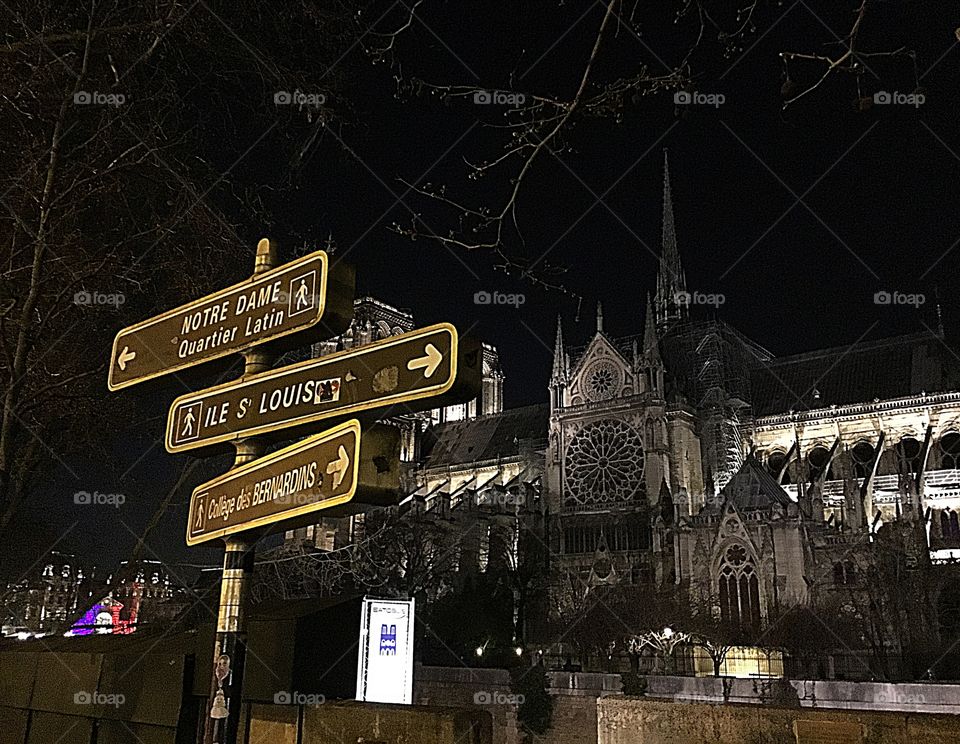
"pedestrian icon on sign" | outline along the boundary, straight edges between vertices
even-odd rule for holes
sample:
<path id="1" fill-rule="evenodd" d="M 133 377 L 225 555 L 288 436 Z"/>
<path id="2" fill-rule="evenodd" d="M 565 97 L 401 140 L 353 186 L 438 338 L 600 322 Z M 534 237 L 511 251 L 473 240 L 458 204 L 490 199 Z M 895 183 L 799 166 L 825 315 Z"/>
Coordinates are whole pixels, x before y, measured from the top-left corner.
<path id="1" fill-rule="evenodd" d="M 188 408 L 183 419 L 183 426 L 181 430 L 181 437 L 186 437 L 194 434 L 193 426 L 195 422 L 195 416 L 192 409 Z"/>
<path id="2" fill-rule="evenodd" d="M 204 526 L 203 521 L 204 514 L 203 505 L 203 497 L 200 497 L 197 501 L 195 508 L 195 525 L 194 527 L 195 531 L 202 531 Z"/>
<path id="3" fill-rule="evenodd" d="M 299 288 L 296 293 L 296 304 L 295 306 L 297 310 L 305 309 L 309 306 L 308 299 L 308 289 L 305 280 L 301 279 Z"/>
<path id="4" fill-rule="evenodd" d="M 311 311 L 317 305 L 317 276 L 315 271 L 310 271 L 300 276 L 294 277 L 289 281 L 287 299 L 288 297 L 288 315 L 293 316 Z"/>
<path id="5" fill-rule="evenodd" d="M 178 408 L 176 416 L 176 428 L 172 429 L 173 442 L 177 444 L 195 439 L 200 435 L 200 419 L 202 411 L 202 401 Z"/>

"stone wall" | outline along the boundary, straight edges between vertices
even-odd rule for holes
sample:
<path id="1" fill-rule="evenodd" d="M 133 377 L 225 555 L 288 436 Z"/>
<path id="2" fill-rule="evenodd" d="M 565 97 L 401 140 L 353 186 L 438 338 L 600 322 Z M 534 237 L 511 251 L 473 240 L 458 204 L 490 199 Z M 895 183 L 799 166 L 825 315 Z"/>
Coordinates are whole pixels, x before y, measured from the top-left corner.
<path id="1" fill-rule="evenodd" d="M 414 702 L 419 705 L 432 705 L 477 708 L 488 712 L 492 716 L 493 734 L 493 744 L 516 744 L 519 740 L 517 729 L 517 705 L 509 701 L 511 692 L 509 672 L 502 669 L 476 669 L 421 666 L 417 665 L 414 676 Z"/>
<path id="2" fill-rule="evenodd" d="M 553 697 L 554 705 L 550 727 L 544 736 L 537 740 L 545 744 L 597 744 L 597 697 L 573 696 L 560 694 Z"/>
<path id="3" fill-rule="evenodd" d="M 895 712 L 936 713 L 960 715 L 960 685 L 947 684 L 857 682 L 829 680 L 824 681 L 773 679 L 738 679 L 726 677 L 702 677 L 648 676 L 645 697 L 681 702 L 725 703 L 832 709 L 856 709 Z"/>
<path id="4" fill-rule="evenodd" d="M 597 699 L 606 695 L 619 694 L 622 687 L 620 675 L 576 672 L 548 672 L 549 690 L 554 704 L 551 726 L 544 738 L 550 744 L 596 744 L 597 720 Z"/>
<path id="5" fill-rule="evenodd" d="M 521 740 L 517 721 L 518 705 L 510 701 L 511 690 L 509 672 L 501 669 L 476 669 L 418 666 L 415 671 L 414 698 L 416 704 L 475 707 L 489 712 L 493 716 L 493 744 L 518 744 Z M 553 699 L 552 727 L 538 741 L 548 744 L 595 744 L 597 727 L 597 698 L 608 694 L 619 694 L 621 684 L 619 675 L 586 673 L 548 672 L 549 692 Z"/>
<path id="6" fill-rule="evenodd" d="M 551 728 L 538 740 L 544 744 L 595 744 L 601 724 L 597 706 L 609 705 L 615 710 L 618 702 L 652 707 L 636 709 L 659 712 L 651 718 L 652 734 L 627 716 L 623 729 L 611 728 L 604 744 L 690 744 L 722 742 L 777 744 L 781 741 L 796 744 L 794 721 L 819 721 L 823 710 L 826 723 L 864 723 L 871 737 L 864 740 L 867 744 L 940 744 L 948 741 L 960 744 L 960 685 L 863 683 L 849 682 L 648 676 L 646 697 L 639 699 L 621 697 L 620 675 L 560 672 L 547 672 L 554 705 Z M 415 702 L 422 704 L 476 707 L 492 714 L 494 744 L 518 744 L 517 706 L 504 702 L 510 691 L 510 678 L 506 670 L 429 667 L 418 667 L 415 674 Z M 722 738 L 731 730 L 746 726 L 754 738 Z M 688 719 L 703 720 L 704 730 L 684 728 Z M 839 728 L 835 742 L 845 743 L 846 729 Z M 640 739 L 641 732 L 662 738 Z M 879 737 L 882 731 L 899 733 Z M 918 713 L 951 715 L 905 715 Z"/>
<path id="7" fill-rule="evenodd" d="M 492 727 L 490 714 L 486 711 L 457 708 L 395 705 L 349 702 L 333 702 L 320 705 L 288 706 L 253 704 L 250 708 L 248 743 L 268 742 L 275 744 L 328 744 L 335 741 L 350 744 L 360 741 L 376 744 L 492 744 Z"/>
<path id="8" fill-rule="evenodd" d="M 960 740 L 960 717 L 944 715 L 806 709 L 751 705 L 688 703 L 679 704 L 639 698 L 606 697 L 598 700 L 597 744 L 957 744 Z"/>

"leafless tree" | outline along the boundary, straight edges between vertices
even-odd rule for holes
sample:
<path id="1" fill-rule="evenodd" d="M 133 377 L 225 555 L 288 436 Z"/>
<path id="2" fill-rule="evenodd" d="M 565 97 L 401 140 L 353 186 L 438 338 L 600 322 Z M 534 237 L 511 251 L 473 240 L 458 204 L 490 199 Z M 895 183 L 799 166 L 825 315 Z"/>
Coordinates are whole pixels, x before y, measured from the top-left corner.
<path id="1" fill-rule="evenodd" d="M 0 53 L 0 242 L 0 488 L 0 532 L 4 531 L 37 488 L 38 476 L 71 469 L 78 451 L 101 459 L 110 453 L 90 451 L 107 438 L 90 434 L 134 427 L 130 396 L 113 396 L 104 407 L 104 374 L 113 333 L 121 326 L 219 286 L 247 263 L 231 260 L 238 250 L 246 253 L 274 218 L 269 207 L 295 188 L 297 174 L 317 145 L 318 132 L 337 121 L 323 100 L 332 96 L 345 78 L 333 64 L 356 39 L 357 30 L 351 12 L 308 0 L 292 4 L 284 14 L 268 13 L 258 4 L 193 3 L 165 0 L 144 3 L 121 0 L 67 4 L 43 1 L 5 4 Z M 283 172 L 268 190 L 254 191 L 247 155 L 258 147 L 271 149 Z M 317 94 L 308 103 L 278 107 L 274 95 L 297 88 Z M 323 42 L 282 47 L 279 41 L 310 37 L 312 29 Z M 243 38 L 271 43 L 270 56 Z"/>
<path id="2" fill-rule="evenodd" d="M 366 514 L 367 533 L 363 538 L 351 544 L 330 551 L 291 544 L 263 554 L 258 562 L 253 597 L 259 601 L 271 596 L 283 598 L 314 596 L 336 596 L 352 591 L 366 592 L 375 590 L 390 595 L 413 597 L 430 602 L 450 591 L 458 566 L 458 534 L 413 511 L 401 515 L 393 509 Z"/>
<path id="3" fill-rule="evenodd" d="M 498 185 L 489 191 L 455 188 L 445 183 L 403 181 L 405 187 L 422 196 L 423 211 L 392 227 L 412 240 L 428 239 L 452 249 L 489 252 L 496 257 L 498 268 L 548 288 L 570 292 L 559 277 L 564 268 L 527 254 L 522 212 L 524 195 L 553 182 L 540 177 L 565 153 L 581 146 L 587 139 L 604 137 L 603 121 L 616 125 L 663 93 L 684 94 L 711 83 L 742 59 L 752 65 L 752 48 L 775 26 L 792 24 L 790 4 L 761 0 L 735 4 L 706 0 L 682 0 L 678 3 L 646 5 L 622 0 L 605 0 L 588 10 L 558 2 L 550 21 L 562 17 L 576 33 L 560 35 L 532 66 L 514 68 L 502 90 L 504 106 L 488 107 L 502 116 L 479 120 L 487 130 L 496 133 L 494 151 L 464 158 L 468 181 L 496 177 Z M 772 90 L 780 88 L 784 109 L 812 96 L 830 80 L 848 80 L 856 93 L 857 107 L 865 109 L 882 77 L 873 67 L 885 59 L 910 69 L 918 85 L 915 53 L 905 45 L 887 49 L 885 29 L 896 22 L 893 10 L 874 0 L 844 0 L 840 9 L 830 9 L 849 26 L 836 34 L 824 23 L 823 38 L 798 36 L 795 47 L 781 49 L 782 81 L 770 80 Z M 465 102 L 479 95 L 490 97 L 495 84 L 428 81 L 415 76 L 416 61 L 404 56 L 403 38 L 430 26 L 437 13 L 428 0 L 419 0 L 392 12 L 364 42 L 373 60 L 393 65 L 400 95 L 430 95 L 450 105 Z M 553 74 L 539 76 L 546 84 L 533 82 L 532 67 L 552 65 Z M 517 50 L 517 58 L 524 59 L 529 50 Z M 588 28 L 589 45 L 581 43 Z"/>

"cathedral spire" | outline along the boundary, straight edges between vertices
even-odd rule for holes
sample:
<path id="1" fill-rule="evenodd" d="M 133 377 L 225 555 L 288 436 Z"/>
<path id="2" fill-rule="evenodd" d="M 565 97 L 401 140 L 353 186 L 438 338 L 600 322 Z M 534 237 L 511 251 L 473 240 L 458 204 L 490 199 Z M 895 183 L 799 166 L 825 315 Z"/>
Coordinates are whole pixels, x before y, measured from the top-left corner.
<path id="1" fill-rule="evenodd" d="M 649 365 L 662 366 L 662 360 L 659 351 L 659 340 L 656 325 L 655 317 L 649 293 L 646 296 L 645 323 L 643 346 L 643 358 L 645 363 Z"/>
<path id="2" fill-rule="evenodd" d="M 646 299 L 646 311 L 642 361 L 646 390 L 660 397 L 663 397 L 665 370 L 659 350 L 659 341 L 652 304 L 648 293 Z"/>
<path id="3" fill-rule="evenodd" d="M 551 406 L 551 411 L 556 411 L 564 406 L 564 392 L 566 385 L 569 368 L 569 358 L 564 349 L 563 335 L 561 317 L 558 312 L 553 367 L 549 387 Z"/>
<path id="4" fill-rule="evenodd" d="M 663 221 L 662 226 L 662 245 L 660 257 L 655 301 L 657 326 L 662 333 L 677 322 L 686 319 L 688 308 L 686 282 L 677 245 L 667 151 L 664 149 Z"/>
<path id="5" fill-rule="evenodd" d="M 558 381 L 564 379 L 565 375 L 565 357 L 561 316 L 558 312 L 552 375 L 552 381 Z"/>

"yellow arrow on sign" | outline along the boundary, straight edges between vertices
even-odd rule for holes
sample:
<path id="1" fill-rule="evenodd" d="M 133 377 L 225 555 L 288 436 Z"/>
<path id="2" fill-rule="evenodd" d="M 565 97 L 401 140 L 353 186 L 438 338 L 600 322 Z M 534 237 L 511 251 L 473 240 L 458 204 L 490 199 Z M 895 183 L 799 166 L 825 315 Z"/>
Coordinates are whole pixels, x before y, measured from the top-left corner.
<path id="1" fill-rule="evenodd" d="M 128 346 L 125 346 L 118 357 L 117 362 L 121 371 L 125 371 L 127 364 L 136 358 L 136 352 L 130 351 Z"/>
<path id="2" fill-rule="evenodd" d="M 430 378 L 436 370 L 443 358 L 443 354 L 432 344 L 428 343 L 424 348 L 425 356 L 410 360 L 407 364 L 408 370 L 414 371 L 418 369 L 423 369 L 424 378 Z"/>
<path id="3" fill-rule="evenodd" d="M 335 489 L 339 487 L 349 468 L 350 464 L 350 459 L 344 446 L 340 445 L 338 453 L 338 459 L 330 462 L 327 467 L 326 472 L 334 475 L 333 489 Z"/>

